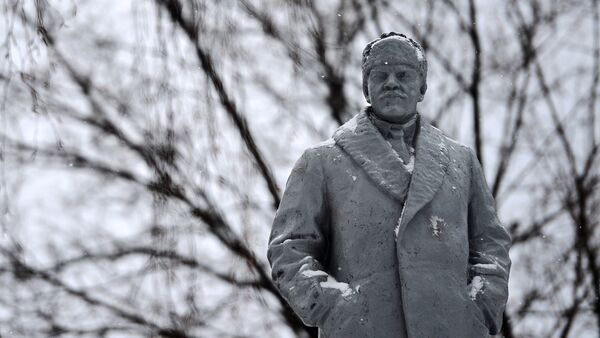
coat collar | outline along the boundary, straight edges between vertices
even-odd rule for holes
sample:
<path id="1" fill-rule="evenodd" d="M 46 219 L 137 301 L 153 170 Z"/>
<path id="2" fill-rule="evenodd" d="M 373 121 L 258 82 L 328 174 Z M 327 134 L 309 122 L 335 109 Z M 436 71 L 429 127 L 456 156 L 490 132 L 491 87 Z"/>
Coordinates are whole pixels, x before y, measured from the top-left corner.
<path id="1" fill-rule="evenodd" d="M 413 141 L 413 137 L 415 133 L 415 130 L 419 116 L 416 114 L 410 118 L 407 122 L 403 123 L 391 123 L 380 118 L 373 113 L 368 110 L 366 112 L 370 120 L 373 124 L 380 132 L 384 137 L 386 139 L 393 137 L 397 134 L 400 129 L 403 131 L 405 141 L 412 146 L 414 142 Z"/>
<path id="2" fill-rule="evenodd" d="M 390 145 L 376 129 L 363 110 L 335 131 L 333 138 L 338 145 L 355 161 L 378 186 L 382 190 L 397 200 L 402 201 L 406 196 L 406 201 L 400 227 L 400 233 L 421 208 L 431 200 L 441 185 L 449 161 L 446 138 L 441 131 L 421 119 L 416 138 L 415 161 L 411 179 L 403 163 L 394 152 Z M 405 181 L 410 179 L 410 185 Z"/>

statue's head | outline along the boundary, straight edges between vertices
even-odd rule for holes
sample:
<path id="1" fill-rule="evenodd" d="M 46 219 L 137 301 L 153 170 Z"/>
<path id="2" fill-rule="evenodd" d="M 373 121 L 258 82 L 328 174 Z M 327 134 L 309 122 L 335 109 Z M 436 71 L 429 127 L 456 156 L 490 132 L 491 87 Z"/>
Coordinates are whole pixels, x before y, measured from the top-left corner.
<path id="1" fill-rule="evenodd" d="M 405 121 L 416 113 L 416 104 L 423 100 L 427 87 L 426 79 L 427 73 L 427 62 L 422 47 L 415 41 L 402 34 L 391 32 L 383 34 L 377 39 L 370 42 L 363 51 L 362 60 L 363 91 L 367 100 L 372 106 L 374 113 L 381 118 L 393 122 L 401 122 Z"/>

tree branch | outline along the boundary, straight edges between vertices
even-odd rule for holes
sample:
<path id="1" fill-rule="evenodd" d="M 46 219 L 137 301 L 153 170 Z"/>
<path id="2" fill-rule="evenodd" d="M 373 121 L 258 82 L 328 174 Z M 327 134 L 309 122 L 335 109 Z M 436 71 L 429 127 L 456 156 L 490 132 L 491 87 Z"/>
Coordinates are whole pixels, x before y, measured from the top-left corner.
<path id="1" fill-rule="evenodd" d="M 256 143 L 245 118 L 238 109 L 235 103 L 226 91 L 224 83 L 215 68 L 212 58 L 206 49 L 200 45 L 198 38 L 198 32 L 195 26 L 185 20 L 183 16 L 181 3 L 177 0 L 156 0 L 158 4 L 165 8 L 173 21 L 181 28 L 195 48 L 196 54 L 205 73 L 211 81 L 219 97 L 221 103 L 237 128 L 247 148 L 252 155 L 261 175 L 266 182 L 272 199 L 272 206 L 276 210 L 280 202 L 280 192 L 272 173 Z"/>

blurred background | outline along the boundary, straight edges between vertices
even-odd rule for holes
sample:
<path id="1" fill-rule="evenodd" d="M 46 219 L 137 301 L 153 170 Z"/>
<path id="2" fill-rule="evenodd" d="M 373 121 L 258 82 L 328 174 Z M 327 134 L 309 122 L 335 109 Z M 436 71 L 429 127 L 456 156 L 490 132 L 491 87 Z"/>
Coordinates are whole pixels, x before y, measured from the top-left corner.
<path id="1" fill-rule="evenodd" d="M 271 284 L 266 249 L 270 227 L 291 167 L 305 148 L 328 138 L 335 129 L 366 105 L 361 88 L 360 54 L 367 42 L 390 30 L 406 34 L 423 44 L 429 62 L 428 91 L 418 110 L 445 133 L 476 150 L 496 200 L 500 218 L 513 237 L 510 295 L 501 337 L 600 337 L 600 9 L 598 0 L 427 0 L 410 2 L 381 0 L 127 0 L 1 0 L 0 15 L 0 337 L 316 337 L 316 331 L 303 327 Z"/>

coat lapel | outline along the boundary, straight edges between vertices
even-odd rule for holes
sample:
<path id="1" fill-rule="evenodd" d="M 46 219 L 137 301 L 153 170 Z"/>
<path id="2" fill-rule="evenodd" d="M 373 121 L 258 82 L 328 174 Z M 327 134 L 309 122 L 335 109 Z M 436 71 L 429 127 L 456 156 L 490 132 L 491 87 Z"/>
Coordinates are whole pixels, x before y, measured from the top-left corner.
<path id="1" fill-rule="evenodd" d="M 336 130 L 333 136 L 335 141 L 346 153 L 350 155 L 353 159 L 381 189 L 399 201 L 403 201 L 407 195 L 410 179 L 410 174 L 405 167 L 403 162 L 393 150 L 391 146 L 384 138 L 368 118 L 364 110 Z"/>
<path id="2" fill-rule="evenodd" d="M 388 143 L 372 124 L 364 110 L 336 130 L 333 136 L 335 141 L 366 173 L 381 189 L 400 202 L 406 200 L 400 222 L 398 237 L 402 234 L 408 223 L 413 219 L 417 212 L 431 200 L 440 187 L 446 172 L 449 160 L 446 139 L 442 132 L 425 121 L 421 117 L 419 129 L 417 133 L 414 169 L 411 176 L 399 158 Z"/>
<path id="3" fill-rule="evenodd" d="M 416 142 L 415 164 L 412 178 L 403 214 L 400 221 L 400 225 L 398 235 L 400 237 L 407 225 L 421 208 L 431 201 L 440 187 L 445 175 L 449 160 L 446 138 L 440 130 L 421 119 L 420 127 Z"/>

